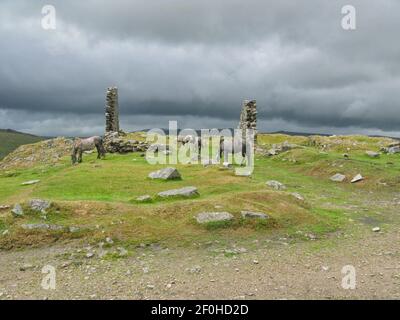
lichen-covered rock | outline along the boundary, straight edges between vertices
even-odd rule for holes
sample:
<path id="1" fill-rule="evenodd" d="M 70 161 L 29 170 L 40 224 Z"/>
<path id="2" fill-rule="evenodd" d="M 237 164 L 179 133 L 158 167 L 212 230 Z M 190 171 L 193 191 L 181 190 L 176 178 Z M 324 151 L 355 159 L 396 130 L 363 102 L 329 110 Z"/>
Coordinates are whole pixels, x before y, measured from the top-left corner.
<path id="1" fill-rule="evenodd" d="M 148 176 L 149 178 L 154 179 L 170 180 L 175 179 L 179 179 L 182 177 L 181 176 L 177 169 L 172 167 L 168 167 L 150 173 Z"/>
<path id="2" fill-rule="evenodd" d="M 203 213 L 199 213 L 196 217 L 196 221 L 200 224 L 202 224 L 212 222 L 230 221 L 234 219 L 233 215 L 227 212 L 201 212 Z"/>
<path id="3" fill-rule="evenodd" d="M 330 177 L 330 180 L 334 182 L 343 182 L 346 178 L 346 176 L 342 174 L 338 173 Z"/>
<path id="4" fill-rule="evenodd" d="M 267 219 L 270 217 L 267 214 L 259 212 L 245 211 L 241 211 L 241 216 L 244 218 L 250 218 Z"/>
<path id="5" fill-rule="evenodd" d="M 191 197 L 198 196 L 199 194 L 197 188 L 192 186 L 188 186 L 190 187 L 186 187 L 178 189 L 174 189 L 165 191 L 158 193 L 158 196 L 162 198 L 177 197 Z"/>
<path id="6" fill-rule="evenodd" d="M 45 213 L 47 208 L 48 209 L 51 205 L 51 202 L 46 200 L 38 199 L 33 199 L 29 201 L 29 205 L 32 210 L 42 212 L 40 213 Z"/>
<path id="7" fill-rule="evenodd" d="M 278 181 L 272 180 L 270 180 L 266 182 L 266 185 L 276 190 L 285 190 L 286 188 L 286 186 L 285 185 Z"/>
<path id="8" fill-rule="evenodd" d="M 14 208 L 11 211 L 12 215 L 15 217 L 20 217 L 24 215 L 24 212 L 20 204 L 15 204 Z"/>

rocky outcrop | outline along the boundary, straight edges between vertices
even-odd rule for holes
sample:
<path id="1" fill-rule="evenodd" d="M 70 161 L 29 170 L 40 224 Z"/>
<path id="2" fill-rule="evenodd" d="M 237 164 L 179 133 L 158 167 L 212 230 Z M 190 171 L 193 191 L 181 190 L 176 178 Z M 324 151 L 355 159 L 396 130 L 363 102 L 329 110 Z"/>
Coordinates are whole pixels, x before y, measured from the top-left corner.
<path id="1" fill-rule="evenodd" d="M 285 190 L 286 188 L 287 187 L 283 184 L 277 181 L 273 180 L 270 180 L 266 182 L 266 185 L 276 190 Z"/>
<path id="2" fill-rule="evenodd" d="M 343 182 L 346 178 L 346 176 L 342 174 L 338 173 L 330 177 L 330 180 L 334 182 Z"/>

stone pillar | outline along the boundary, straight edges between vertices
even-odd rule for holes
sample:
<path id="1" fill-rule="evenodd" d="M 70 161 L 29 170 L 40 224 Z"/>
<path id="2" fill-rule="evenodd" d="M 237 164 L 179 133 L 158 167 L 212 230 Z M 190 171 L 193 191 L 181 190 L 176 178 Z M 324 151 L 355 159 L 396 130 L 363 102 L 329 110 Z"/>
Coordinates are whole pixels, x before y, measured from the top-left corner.
<path id="1" fill-rule="evenodd" d="M 257 117 L 256 100 L 244 100 L 242 105 L 242 109 L 240 117 L 240 120 L 238 128 L 242 130 L 243 131 L 243 135 L 244 137 L 246 133 L 246 129 L 253 129 L 256 135 L 257 123 Z"/>
<path id="2" fill-rule="evenodd" d="M 105 128 L 106 133 L 109 132 L 119 132 L 119 116 L 118 95 L 118 91 L 117 87 L 110 87 L 107 89 L 106 100 L 106 106 L 105 110 L 106 122 L 106 130 Z"/>

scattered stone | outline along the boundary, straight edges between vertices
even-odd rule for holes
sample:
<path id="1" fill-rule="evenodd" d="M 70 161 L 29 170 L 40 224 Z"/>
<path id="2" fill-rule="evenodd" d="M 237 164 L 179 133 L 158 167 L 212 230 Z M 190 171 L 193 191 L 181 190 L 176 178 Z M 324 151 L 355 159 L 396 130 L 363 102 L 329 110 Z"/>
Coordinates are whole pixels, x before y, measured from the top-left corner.
<path id="1" fill-rule="evenodd" d="M 257 260 L 253 260 L 254 265 L 255 264 L 259 264 L 259 261 Z"/>
<path id="2" fill-rule="evenodd" d="M 68 227 L 68 231 L 72 233 L 80 232 L 81 230 L 81 228 L 73 226 L 69 226 L 71 227 Z"/>
<path id="3" fill-rule="evenodd" d="M 351 181 L 351 183 L 354 183 L 364 180 L 364 179 L 361 174 L 357 174 Z"/>
<path id="4" fill-rule="evenodd" d="M 21 225 L 22 228 L 26 230 L 44 230 L 57 231 L 61 231 L 66 229 L 63 226 L 46 224 L 42 223 L 37 223 L 39 224 L 25 224 Z"/>
<path id="5" fill-rule="evenodd" d="M 149 268 L 148 267 L 144 267 L 143 269 L 143 273 L 145 273 L 145 274 L 149 273 Z"/>
<path id="6" fill-rule="evenodd" d="M 148 202 L 152 200 L 151 196 L 149 195 L 143 195 L 136 198 L 137 203 L 138 202 Z"/>
<path id="7" fill-rule="evenodd" d="M 189 197 L 198 196 L 199 194 L 197 188 L 192 186 L 188 186 L 190 187 L 186 187 L 178 189 L 174 189 L 165 191 L 158 193 L 158 196 L 163 198 L 176 197 L 182 196 L 183 197 Z"/>
<path id="8" fill-rule="evenodd" d="M 21 266 L 20 266 L 19 270 L 21 271 L 25 271 L 30 270 L 35 268 L 35 266 L 31 264 L 25 264 Z"/>
<path id="9" fill-rule="evenodd" d="M 0 210 L 5 210 L 10 208 L 10 206 L 8 205 L 0 205 Z"/>
<path id="10" fill-rule="evenodd" d="M 330 267 L 328 266 L 322 266 L 322 270 L 325 271 L 329 271 L 330 269 Z"/>
<path id="11" fill-rule="evenodd" d="M 182 177 L 176 168 L 168 167 L 167 168 L 161 169 L 157 171 L 151 172 L 148 176 L 149 178 L 154 179 L 170 180 L 175 179 L 179 179 Z"/>
<path id="12" fill-rule="evenodd" d="M 2 232 L 2 236 L 5 236 L 9 234 L 9 230 L 7 229 Z"/>
<path id="13" fill-rule="evenodd" d="M 197 265 L 193 267 L 188 270 L 189 272 L 193 274 L 196 273 L 200 273 L 202 269 L 199 265 Z"/>
<path id="14" fill-rule="evenodd" d="M 290 194 L 295 198 L 300 201 L 304 201 L 305 200 L 303 196 L 300 194 L 296 192 Z"/>
<path id="15" fill-rule="evenodd" d="M 330 178 L 331 181 L 336 182 L 343 182 L 346 178 L 346 176 L 342 174 L 338 173 L 336 174 L 331 177 Z"/>
<path id="16" fill-rule="evenodd" d="M 114 242 L 110 237 L 106 237 L 105 241 L 109 244 L 113 244 Z"/>
<path id="17" fill-rule="evenodd" d="M 155 287 L 156 286 L 152 285 L 148 284 L 146 287 L 151 290 L 153 290 Z"/>
<path id="18" fill-rule="evenodd" d="M 372 158 L 378 158 L 380 155 L 380 153 L 372 151 L 366 151 L 366 155 Z"/>
<path id="19" fill-rule="evenodd" d="M 29 201 L 29 205 L 32 210 L 41 212 L 42 213 L 46 213 L 46 209 L 47 209 L 51 206 L 51 202 L 45 200 L 39 199 L 33 199 Z"/>
<path id="20" fill-rule="evenodd" d="M 382 230 L 378 227 L 375 227 L 371 230 L 374 232 L 379 232 Z"/>
<path id="21" fill-rule="evenodd" d="M 286 186 L 280 182 L 274 180 L 270 180 L 266 182 L 266 186 L 267 185 L 272 188 L 276 190 L 285 190 L 286 188 Z"/>
<path id="22" fill-rule="evenodd" d="M 28 181 L 21 183 L 21 185 L 31 185 L 36 184 L 40 182 L 40 180 L 32 180 Z"/>
<path id="23" fill-rule="evenodd" d="M 93 252 L 89 252 L 86 254 L 86 258 L 91 258 L 95 255 L 94 254 Z"/>
<path id="24" fill-rule="evenodd" d="M 116 249 L 120 252 L 117 254 L 121 257 L 124 257 L 128 255 L 128 251 L 124 248 L 123 247 L 119 247 Z"/>
<path id="25" fill-rule="evenodd" d="M 225 221 L 229 221 L 233 219 L 233 215 L 227 212 L 201 212 L 203 213 L 199 213 L 196 218 L 197 222 L 201 224 L 212 222 Z"/>
<path id="26" fill-rule="evenodd" d="M 20 217 L 24 215 L 24 212 L 20 204 L 15 204 L 15 205 L 11 212 L 12 213 L 14 217 Z"/>
<path id="27" fill-rule="evenodd" d="M 270 217 L 267 214 L 259 212 L 243 211 L 241 211 L 241 216 L 244 218 L 248 218 L 255 219 L 253 218 L 263 219 L 267 219 Z"/>

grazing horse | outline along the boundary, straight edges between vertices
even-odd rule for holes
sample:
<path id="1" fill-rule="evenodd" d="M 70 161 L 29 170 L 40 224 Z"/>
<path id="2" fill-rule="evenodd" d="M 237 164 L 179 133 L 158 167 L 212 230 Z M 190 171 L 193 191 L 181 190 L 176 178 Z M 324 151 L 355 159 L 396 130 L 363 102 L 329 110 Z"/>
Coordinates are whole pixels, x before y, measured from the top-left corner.
<path id="1" fill-rule="evenodd" d="M 98 154 L 97 158 L 100 159 L 101 157 L 104 158 L 106 152 L 103 143 L 103 139 L 99 136 L 94 136 L 84 139 L 82 139 L 78 138 L 74 140 L 73 149 L 71 157 L 72 161 L 73 164 L 82 162 L 82 152 L 92 150 L 96 147 Z"/>
<path id="2" fill-rule="evenodd" d="M 247 154 L 246 146 L 246 142 L 245 140 L 239 141 L 241 140 L 234 139 L 233 144 L 231 140 L 225 142 L 224 140 L 224 136 L 221 136 L 220 140 L 219 155 L 219 156 L 221 160 L 223 153 L 227 158 L 229 153 L 231 153 L 233 157 L 235 153 L 241 152 L 241 154 L 243 158 L 241 165 L 243 165 L 243 161 L 244 161 Z M 226 151 L 225 149 L 226 146 Z"/>

